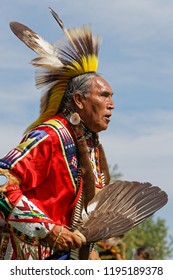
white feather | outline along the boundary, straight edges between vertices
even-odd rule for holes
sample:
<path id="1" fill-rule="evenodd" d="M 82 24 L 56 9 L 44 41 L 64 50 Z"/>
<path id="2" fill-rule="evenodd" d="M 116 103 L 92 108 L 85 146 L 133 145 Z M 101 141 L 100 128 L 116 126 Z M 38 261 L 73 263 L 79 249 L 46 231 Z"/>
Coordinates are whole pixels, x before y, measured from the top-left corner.
<path id="1" fill-rule="evenodd" d="M 40 47 L 40 49 L 41 47 L 43 51 L 44 49 L 45 54 L 49 54 L 54 56 L 58 56 L 58 51 L 56 47 L 48 42 L 39 35 L 37 33 L 37 38 L 36 36 L 35 41 Z M 33 39 L 34 41 L 34 38 Z"/>
<path id="2" fill-rule="evenodd" d="M 32 63 L 32 65 L 37 66 L 43 67 L 53 71 L 54 70 L 58 69 L 63 66 L 62 62 L 58 59 L 59 58 L 54 56 L 48 55 L 46 56 L 41 56 L 36 58 L 31 61 Z"/>

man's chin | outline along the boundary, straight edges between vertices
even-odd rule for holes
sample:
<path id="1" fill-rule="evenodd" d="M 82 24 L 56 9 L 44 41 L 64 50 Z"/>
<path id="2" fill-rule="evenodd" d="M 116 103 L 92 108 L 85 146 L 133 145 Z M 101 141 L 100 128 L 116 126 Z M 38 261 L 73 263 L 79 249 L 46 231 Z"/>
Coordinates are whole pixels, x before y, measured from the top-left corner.
<path id="1" fill-rule="evenodd" d="M 109 124 L 106 123 L 102 124 L 100 126 L 100 124 L 96 126 L 92 127 L 94 126 L 89 124 L 85 126 L 91 131 L 95 133 L 98 133 L 102 131 L 107 130 L 108 126 L 108 125 Z"/>
<path id="2" fill-rule="evenodd" d="M 99 132 L 107 130 L 108 126 L 109 125 L 105 125 L 100 127 L 97 129 L 98 130 L 94 132 L 98 133 L 99 133 Z"/>

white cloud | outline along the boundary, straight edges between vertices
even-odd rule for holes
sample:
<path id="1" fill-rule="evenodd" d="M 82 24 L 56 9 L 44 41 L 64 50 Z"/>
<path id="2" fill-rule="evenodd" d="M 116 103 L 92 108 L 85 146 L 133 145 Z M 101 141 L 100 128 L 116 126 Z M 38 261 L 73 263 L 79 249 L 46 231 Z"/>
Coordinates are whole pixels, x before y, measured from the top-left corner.
<path id="1" fill-rule="evenodd" d="M 169 200 L 167 205 L 157 212 L 156 216 L 160 217 L 166 220 L 171 233 L 173 233 L 172 219 L 170 209 L 172 208 L 173 198 L 172 176 L 173 156 L 173 131 L 172 127 L 173 119 L 173 112 L 155 111 L 154 113 L 150 112 L 146 117 L 145 113 L 135 113 L 131 115 L 127 114 L 117 114 L 111 127 L 109 133 L 105 132 L 101 134 L 101 141 L 104 146 L 108 161 L 111 166 L 118 163 L 118 169 L 123 175 L 122 179 L 132 181 L 149 182 L 154 185 L 158 185 L 162 189 L 168 194 Z"/>
<path id="2" fill-rule="evenodd" d="M 173 118 L 173 112 L 161 111 L 148 112 L 148 114 L 145 112 L 130 114 L 126 113 L 115 113 L 113 124 L 111 125 L 109 134 L 102 133 L 101 137 L 103 142 L 104 142 L 108 157 L 112 164 L 117 163 L 122 170 L 121 171 L 126 176 L 134 177 L 133 179 L 141 173 L 141 175 L 146 181 L 148 175 L 152 177 L 152 174 L 157 175 L 155 178 L 157 182 L 159 177 L 161 181 L 163 178 L 161 171 L 168 175 L 166 180 L 172 181 L 171 172 L 173 161 L 173 132 L 172 128 Z M 173 194 L 173 190 L 170 189 L 172 194 Z"/>

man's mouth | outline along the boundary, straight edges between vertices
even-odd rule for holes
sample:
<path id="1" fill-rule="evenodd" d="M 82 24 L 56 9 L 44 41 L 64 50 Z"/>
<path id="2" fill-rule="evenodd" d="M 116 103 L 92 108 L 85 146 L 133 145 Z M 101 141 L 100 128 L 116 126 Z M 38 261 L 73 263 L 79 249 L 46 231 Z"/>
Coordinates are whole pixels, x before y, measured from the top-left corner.
<path id="1" fill-rule="evenodd" d="M 104 117 L 108 123 L 109 122 L 110 122 L 111 115 L 105 115 Z"/>

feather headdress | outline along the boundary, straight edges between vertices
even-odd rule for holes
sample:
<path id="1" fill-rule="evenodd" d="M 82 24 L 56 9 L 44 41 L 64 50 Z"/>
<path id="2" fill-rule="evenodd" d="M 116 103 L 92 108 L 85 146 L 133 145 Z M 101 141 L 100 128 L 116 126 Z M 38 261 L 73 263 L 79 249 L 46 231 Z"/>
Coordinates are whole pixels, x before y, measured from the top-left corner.
<path id="1" fill-rule="evenodd" d="M 40 117 L 32 124 L 31 124 L 27 130 L 29 130 L 41 123 L 48 118 L 57 114 L 61 101 L 65 93 L 68 84 L 71 78 L 89 72 L 96 72 L 98 67 L 98 55 L 100 40 L 99 36 L 93 37 L 91 26 L 84 25 L 79 28 L 66 29 L 62 21 L 56 13 L 50 8 L 49 8 L 53 16 L 60 26 L 64 33 L 64 40 L 60 41 L 60 46 L 51 44 L 44 40 L 43 38 L 26 26 L 17 22 L 11 22 L 10 25 L 11 29 L 15 35 L 31 49 L 36 52 L 39 56 L 32 60 L 32 64 L 40 69 L 37 73 L 36 80 L 36 87 L 45 87 L 45 93 L 41 99 L 40 106 Z"/>

